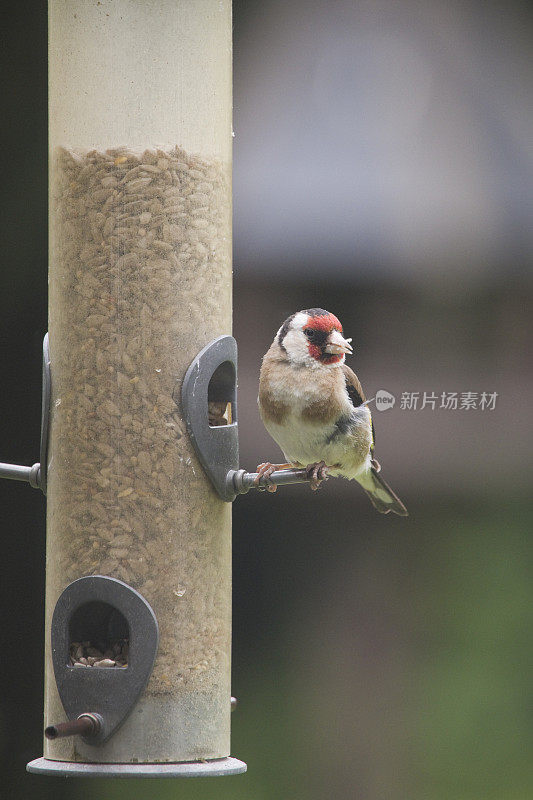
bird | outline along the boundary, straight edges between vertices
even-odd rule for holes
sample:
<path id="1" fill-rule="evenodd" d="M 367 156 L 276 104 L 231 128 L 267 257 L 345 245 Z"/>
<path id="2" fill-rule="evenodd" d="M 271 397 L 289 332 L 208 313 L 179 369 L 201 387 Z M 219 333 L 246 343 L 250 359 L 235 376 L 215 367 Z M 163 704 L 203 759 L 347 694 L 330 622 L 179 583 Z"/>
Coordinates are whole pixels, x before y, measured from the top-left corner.
<path id="1" fill-rule="evenodd" d="M 380 466 L 374 455 L 375 434 L 370 410 L 358 377 L 345 363 L 346 356 L 353 354 L 351 339 L 344 339 L 342 325 L 335 315 L 321 308 L 311 308 L 294 313 L 281 325 L 269 349 L 263 358 L 260 372 L 258 402 L 260 415 L 266 429 L 282 450 L 286 461 L 282 464 L 263 463 L 258 465 L 256 483 L 266 483 L 268 491 L 275 491 L 277 487 L 268 481 L 273 472 L 280 469 L 296 468 L 305 469 L 313 491 L 330 476 L 355 480 L 360 484 L 377 510 L 385 514 L 391 512 L 401 516 L 408 516 L 406 507 L 380 475 Z"/>

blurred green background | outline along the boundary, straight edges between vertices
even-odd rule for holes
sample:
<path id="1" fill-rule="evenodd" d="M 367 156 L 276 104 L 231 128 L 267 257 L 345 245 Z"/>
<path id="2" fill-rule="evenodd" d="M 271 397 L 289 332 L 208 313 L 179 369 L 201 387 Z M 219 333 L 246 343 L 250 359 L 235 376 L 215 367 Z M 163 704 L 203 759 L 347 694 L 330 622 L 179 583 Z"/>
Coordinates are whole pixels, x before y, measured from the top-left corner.
<path id="1" fill-rule="evenodd" d="M 233 690 L 240 703 L 233 717 L 232 754 L 249 763 L 247 775 L 221 779 L 151 781 L 64 780 L 26 775 L 25 763 L 41 755 L 44 580 L 44 500 L 37 491 L 5 480 L 0 486 L 2 527 L 0 745 L 2 798 L 221 798 L 354 798 L 362 800 L 525 800 L 533 795 L 533 568 L 531 488 L 531 158 L 526 145 L 531 106 L 530 74 L 531 13 L 526 3 L 438 2 L 244 2 L 235 2 L 235 335 L 239 343 L 241 459 L 246 468 L 280 453 L 260 426 L 255 400 L 260 359 L 285 317 L 299 308 L 322 306 L 338 314 L 356 347 L 352 364 L 371 398 L 380 387 L 396 395 L 395 409 L 374 413 L 378 455 L 385 476 L 411 510 L 408 520 L 379 516 L 356 485 L 330 480 L 315 496 L 302 486 L 240 497 L 234 504 L 234 611 Z M 46 325 L 47 256 L 46 7 L 42 2 L 19 2 L 5 11 L 2 56 L 2 266 L 0 272 L 1 460 L 30 464 L 37 458 L 40 417 L 40 348 Z M 498 392 L 495 411 L 401 410 L 399 400 L 402 392 Z"/>

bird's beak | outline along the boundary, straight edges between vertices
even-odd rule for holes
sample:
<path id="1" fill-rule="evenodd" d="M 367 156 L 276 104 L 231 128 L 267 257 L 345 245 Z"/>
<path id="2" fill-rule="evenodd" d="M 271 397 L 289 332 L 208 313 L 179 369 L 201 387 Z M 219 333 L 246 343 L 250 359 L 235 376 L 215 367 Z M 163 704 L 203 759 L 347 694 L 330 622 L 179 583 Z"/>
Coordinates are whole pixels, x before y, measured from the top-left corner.
<path id="1" fill-rule="evenodd" d="M 326 353 L 335 355 L 346 354 L 351 354 L 352 352 L 351 339 L 344 339 L 342 335 L 334 329 L 328 337 L 328 342 L 324 349 Z"/>

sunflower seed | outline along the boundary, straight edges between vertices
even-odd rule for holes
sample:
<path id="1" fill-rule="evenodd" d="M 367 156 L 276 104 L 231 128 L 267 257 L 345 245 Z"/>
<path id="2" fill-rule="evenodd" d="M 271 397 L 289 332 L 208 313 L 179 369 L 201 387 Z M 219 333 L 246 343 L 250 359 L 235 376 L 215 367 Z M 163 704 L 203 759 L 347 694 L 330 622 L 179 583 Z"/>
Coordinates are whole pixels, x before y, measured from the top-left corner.
<path id="1" fill-rule="evenodd" d="M 188 585 L 217 586 L 219 575 L 216 560 L 210 565 L 205 538 L 205 481 L 195 478 L 189 462 L 193 453 L 173 395 L 184 351 L 192 358 L 202 344 L 231 328 L 228 314 L 215 332 L 212 319 L 221 320 L 220 307 L 228 308 L 231 288 L 230 231 L 230 184 L 227 166 L 188 154 L 178 147 L 134 153 L 124 146 L 82 154 L 59 148 L 53 156 L 51 204 L 53 268 L 51 272 L 51 347 L 54 361 L 52 439 L 53 459 L 50 466 L 49 524 L 61 556 L 56 572 L 61 586 L 84 575 L 101 574 L 125 580 L 152 602 L 165 637 L 150 684 L 152 692 L 167 693 L 189 681 L 201 689 L 204 668 L 224 668 L 228 613 L 225 604 L 211 591 L 187 591 L 184 618 L 175 622 L 175 604 L 169 601 L 169 585 L 179 593 L 184 574 Z M 80 668 L 127 666 L 128 643 L 75 641 L 68 652 L 73 666 Z M 194 550 L 182 546 L 180 533 L 189 526 L 194 536 Z M 178 500 L 185 479 L 187 497 L 195 511 Z"/>

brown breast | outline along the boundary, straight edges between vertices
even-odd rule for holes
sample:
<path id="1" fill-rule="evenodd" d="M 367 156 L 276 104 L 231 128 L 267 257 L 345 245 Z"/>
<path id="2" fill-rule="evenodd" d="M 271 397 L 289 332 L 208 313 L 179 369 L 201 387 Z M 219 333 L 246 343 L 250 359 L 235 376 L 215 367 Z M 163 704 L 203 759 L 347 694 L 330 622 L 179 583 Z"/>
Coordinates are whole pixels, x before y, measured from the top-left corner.
<path id="1" fill-rule="evenodd" d="M 325 396 L 317 400 L 315 399 L 303 408 L 301 415 L 303 420 L 307 422 L 319 424 L 329 424 L 335 421 L 341 415 L 342 411 L 341 405 L 334 396 Z"/>
<path id="2" fill-rule="evenodd" d="M 340 417 L 345 410 L 347 401 L 344 375 L 340 369 L 314 370 L 305 368 L 295 369 L 280 354 L 275 342 L 264 357 L 260 375 L 259 396 L 260 411 L 263 419 L 278 424 L 283 424 L 291 413 L 296 416 L 300 415 L 303 421 L 313 424 L 331 424 Z"/>
<path id="3" fill-rule="evenodd" d="M 283 424 L 289 413 L 289 406 L 275 398 L 270 391 L 260 391 L 260 409 L 263 419 L 278 424 Z"/>

